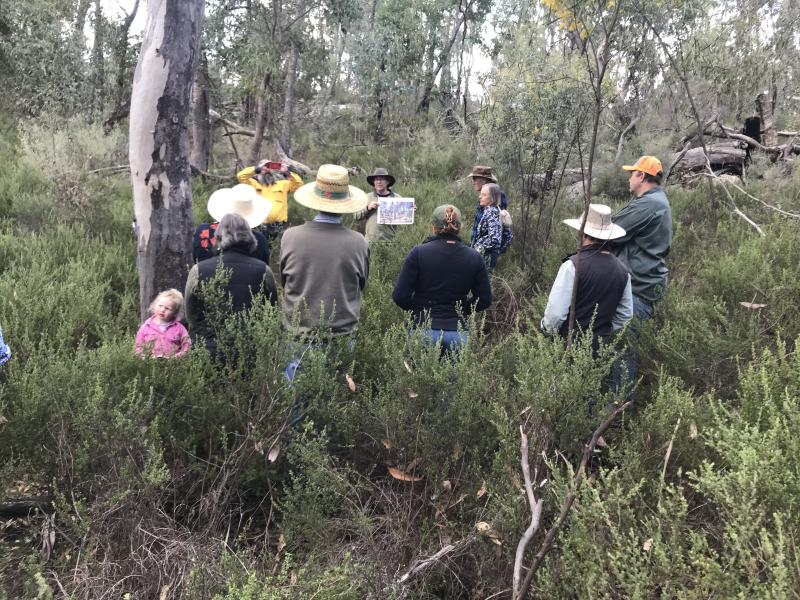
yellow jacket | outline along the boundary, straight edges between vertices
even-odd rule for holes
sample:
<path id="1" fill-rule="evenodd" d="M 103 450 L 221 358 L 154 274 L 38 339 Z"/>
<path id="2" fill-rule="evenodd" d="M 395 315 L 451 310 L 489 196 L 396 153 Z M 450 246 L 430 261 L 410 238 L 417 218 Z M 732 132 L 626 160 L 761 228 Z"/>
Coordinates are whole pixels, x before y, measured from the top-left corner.
<path id="1" fill-rule="evenodd" d="M 255 172 L 255 166 L 249 166 L 237 173 L 237 178 L 240 183 L 244 183 L 250 185 L 255 188 L 260 195 L 272 203 L 272 207 L 270 212 L 264 222 L 266 224 L 276 222 L 286 222 L 288 219 L 288 194 L 298 189 L 302 186 L 304 182 L 300 176 L 294 172 L 290 172 L 288 179 L 276 181 L 273 185 L 267 186 L 262 185 L 258 180 L 254 178 Z"/>

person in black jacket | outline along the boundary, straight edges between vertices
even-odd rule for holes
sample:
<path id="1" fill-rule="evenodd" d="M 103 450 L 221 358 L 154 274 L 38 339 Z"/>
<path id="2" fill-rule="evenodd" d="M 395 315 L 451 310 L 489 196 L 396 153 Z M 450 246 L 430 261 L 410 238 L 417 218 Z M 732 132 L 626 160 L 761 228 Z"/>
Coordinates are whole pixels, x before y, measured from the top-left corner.
<path id="1" fill-rule="evenodd" d="M 223 294 L 230 302 L 230 307 L 233 313 L 249 309 L 256 298 L 265 296 L 273 307 L 277 302 L 277 294 L 274 276 L 267 264 L 251 255 L 256 248 L 257 242 L 246 220 L 237 214 L 231 213 L 223 216 L 215 233 L 220 254 L 212 258 L 201 261 L 193 266 L 188 275 L 185 292 L 186 314 L 193 343 L 203 343 L 212 355 L 216 357 L 217 349 L 216 333 L 209 319 L 209 307 L 204 299 L 203 288 L 205 283 L 214 277 L 218 270 L 224 270 Z"/>
<path id="2" fill-rule="evenodd" d="M 568 334 L 572 297 L 577 275 L 577 289 L 573 332 L 592 330 L 594 351 L 601 343 L 608 344 L 613 332 L 623 328 L 632 317 L 633 303 L 631 289 L 631 278 L 626 267 L 608 248 L 608 242 L 624 236 L 625 230 L 612 222 L 610 207 L 599 204 L 590 204 L 588 210 L 578 252 L 566 258 L 560 268 L 550 293 L 541 326 L 543 331 L 553 334 L 557 333 L 566 338 Z M 582 218 L 564 220 L 565 224 L 574 229 L 581 230 Z"/>
<path id="3" fill-rule="evenodd" d="M 403 309 L 412 312 L 412 318 L 415 326 L 422 326 L 430 320 L 430 328 L 424 331 L 426 337 L 436 344 L 441 341 L 443 356 L 446 351 L 456 350 L 466 342 L 465 319 L 471 312 L 483 310 L 490 306 L 492 298 L 490 282 L 485 264 L 480 254 L 463 243 L 459 236 L 462 224 L 460 211 L 453 205 L 441 205 L 433 211 L 432 225 L 433 235 L 412 249 L 406 257 L 392 295 L 394 302 Z"/>

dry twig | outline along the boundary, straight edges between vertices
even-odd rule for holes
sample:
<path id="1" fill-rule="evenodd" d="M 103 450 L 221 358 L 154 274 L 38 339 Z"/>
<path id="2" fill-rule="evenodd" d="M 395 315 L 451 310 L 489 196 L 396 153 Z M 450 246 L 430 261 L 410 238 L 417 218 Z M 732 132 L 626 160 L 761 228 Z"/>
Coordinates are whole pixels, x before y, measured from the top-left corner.
<path id="1" fill-rule="evenodd" d="M 540 548 L 535 556 L 526 576 L 520 587 L 517 594 L 513 596 L 514 600 L 522 600 L 528 589 L 545 556 L 552 547 L 556 536 L 567 517 L 585 477 L 586 467 L 599 439 L 612 423 L 625 409 L 631 405 L 631 401 L 627 401 L 615 409 L 604 422 L 600 424 L 594 432 L 589 442 L 585 447 L 578 469 L 575 475 L 573 489 L 569 490 L 564 498 L 558 518 L 548 530 Z"/>
<path id="2" fill-rule="evenodd" d="M 418 575 L 437 563 L 443 558 L 468 545 L 475 539 L 475 535 L 471 534 L 457 543 L 446 545 L 437 552 L 429 557 L 417 559 L 406 573 L 401 576 L 395 583 L 395 586 L 401 586 L 407 584 L 410 579 Z"/>
<path id="3" fill-rule="evenodd" d="M 514 565 L 512 591 L 512 597 L 518 597 L 522 568 L 522 564 L 526 547 L 538 529 L 540 524 L 543 499 L 536 499 L 533 489 L 533 484 L 530 473 L 530 468 L 528 456 L 528 439 L 521 425 L 520 427 L 521 440 L 520 444 L 521 454 L 521 466 L 523 474 L 525 491 L 527 496 L 531 513 L 531 523 L 521 538 L 517 547 Z"/>

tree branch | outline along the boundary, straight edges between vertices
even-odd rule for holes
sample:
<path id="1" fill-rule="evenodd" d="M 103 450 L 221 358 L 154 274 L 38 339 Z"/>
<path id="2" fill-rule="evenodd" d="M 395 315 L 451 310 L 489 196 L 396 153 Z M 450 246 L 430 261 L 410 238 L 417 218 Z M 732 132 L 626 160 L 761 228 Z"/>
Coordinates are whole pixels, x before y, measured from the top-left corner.
<path id="1" fill-rule="evenodd" d="M 520 445 L 521 453 L 521 464 L 524 480 L 525 489 L 528 500 L 531 513 L 531 523 L 519 541 L 516 552 L 514 565 L 512 590 L 512 597 L 516 597 L 519 593 L 520 582 L 521 578 L 522 564 L 526 547 L 539 528 L 543 503 L 543 499 L 536 500 L 533 489 L 533 483 L 530 474 L 530 469 L 528 455 L 528 439 L 521 425 L 520 427 L 521 441 Z"/>
<path id="2" fill-rule="evenodd" d="M 475 538 L 475 534 L 471 534 L 455 544 L 449 544 L 445 546 L 433 555 L 426 558 L 421 558 L 416 560 L 408 571 L 404 574 L 395 582 L 395 586 L 401 586 L 407 584 L 410 579 L 425 571 L 445 557 L 457 550 L 470 544 Z"/>
<path id="3" fill-rule="evenodd" d="M 514 600 L 522 600 L 528 589 L 545 556 L 552 547 L 556 535 L 565 521 L 573 504 L 577 494 L 581 487 L 585 476 L 586 467 L 599 439 L 612 423 L 632 402 L 628 401 L 615 409 L 604 422 L 600 424 L 593 434 L 589 442 L 584 449 L 583 455 L 574 479 L 574 488 L 567 493 L 562 504 L 558 519 L 549 529 L 539 550 L 535 556 L 526 576 L 516 596 L 513 596 Z"/>

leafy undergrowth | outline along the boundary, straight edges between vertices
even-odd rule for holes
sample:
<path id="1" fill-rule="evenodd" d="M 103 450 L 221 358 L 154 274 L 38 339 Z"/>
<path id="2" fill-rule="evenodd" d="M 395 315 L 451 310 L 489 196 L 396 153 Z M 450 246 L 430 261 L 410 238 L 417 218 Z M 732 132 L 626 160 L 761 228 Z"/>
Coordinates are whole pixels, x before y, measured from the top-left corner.
<path id="1" fill-rule="evenodd" d="M 431 207 L 453 199 L 453 190 L 432 181 L 408 181 L 403 192 L 418 199 L 418 223 L 375 251 L 355 348 L 332 357 L 313 355 L 292 390 L 281 373 L 292 350 L 277 310 L 265 305 L 220 325 L 238 360 L 219 367 L 199 348 L 177 361 L 142 361 L 131 354 L 139 304 L 125 179 L 80 177 L 67 200 L 62 187 L 32 175 L 23 155 L 0 175 L 0 310 L 3 330 L 16 356 L 0 370 L 0 456 L 3 499 L 46 495 L 45 511 L 1 523 L 0 588 L 7 598 L 95 597 L 246 599 L 287 598 L 508 598 L 515 547 L 530 518 L 519 462 L 520 425 L 531 437 L 530 461 L 544 505 L 543 530 L 553 522 L 568 491 L 583 443 L 619 398 L 606 391 L 610 356 L 593 362 L 584 343 L 568 349 L 538 334 L 538 325 L 555 268 L 573 243 L 568 230 L 553 229 L 549 244 L 504 256 L 493 280 L 497 304 L 471 325 L 469 345 L 456 360 L 442 362 L 409 328 L 389 297 L 405 251 L 425 236 Z M 642 379 L 635 404 L 610 433 L 594 477 L 579 492 L 572 513 L 532 585 L 537 597 L 602 598 L 793 598 L 800 588 L 798 431 L 800 363 L 794 347 L 800 333 L 798 223 L 737 197 L 766 235 L 721 210 L 718 231 L 710 231 L 706 189 L 670 190 L 676 223 L 669 294 L 638 341 Z M 797 182 L 750 185 L 786 210 L 799 210 Z M 309 400 L 308 415 L 301 426 L 288 426 L 292 404 L 301 396 Z M 466 192 L 455 200 L 469 216 L 473 200 Z M 419 561 L 449 547 L 439 558 L 414 571 Z M 209 189 L 195 195 L 200 215 Z M 529 555 L 541 544 L 541 532 L 531 543 Z"/>

